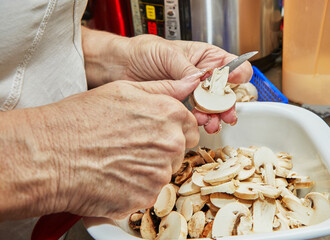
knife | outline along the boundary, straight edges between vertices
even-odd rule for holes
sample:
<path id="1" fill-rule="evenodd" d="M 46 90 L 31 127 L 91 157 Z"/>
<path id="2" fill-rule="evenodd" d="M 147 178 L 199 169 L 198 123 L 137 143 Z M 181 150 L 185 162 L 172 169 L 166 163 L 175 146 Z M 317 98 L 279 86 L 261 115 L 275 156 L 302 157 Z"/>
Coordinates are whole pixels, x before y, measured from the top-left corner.
<path id="1" fill-rule="evenodd" d="M 258 53 L 258 51 L 252 51 L 254 52 L 249 52 L 241 55 L 225 65 L 217 69 L 220 70 L 226 67 L 229 67 L 229 73 L 230 73 L 234 70 L 244 62 Z M 206 84 L 210 84 L 209 83 L 212 77 L 212 75 L 205 80 L 206 82 L 207 80 Z"/>

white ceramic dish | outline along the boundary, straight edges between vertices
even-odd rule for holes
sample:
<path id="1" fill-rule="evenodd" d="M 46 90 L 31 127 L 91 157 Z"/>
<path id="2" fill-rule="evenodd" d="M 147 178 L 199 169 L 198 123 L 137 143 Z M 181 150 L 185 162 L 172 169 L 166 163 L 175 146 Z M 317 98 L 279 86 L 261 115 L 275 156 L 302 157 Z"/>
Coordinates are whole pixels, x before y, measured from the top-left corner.
<path id="1" fill-rule="evenodd" d="M 239 119 L 237 124 L 234 127 L 225 125 L 220 133 L 215 135 L 208 135 L 201 128 L 201 136 L 199 145 L 211 148 L 216 148 L 220 146 L 230 145 L 234 147 L 247 147 L 251 145 L 264 146 L 270 147 L 275 152 L 282 151 L 289 152 L 293 157 L 294 170 L 303 175 L 310 176 L 316 183 L 311 191 L 326 192 L 330 193 L 330 128 L 323 120 L 313 113 L 300 107 L 279 103 L 268 103 L 257 102 L 253 103 L 241 103 L 237 104 L 237 110 Z M 297 229 L 260 234 L 256 234 L 241 236 L 218 238 L 221 239 L 242 239 L 246 240 L 271 239 L 310 239 L 330 235 L 330 218 L 328 220 L 316 225 Z M 129 228 L 126 220 L 117 223 L 118 226 L 107 224 L 98 223 L 98 225 L 88 227 L 87 229 L 91 236 L 97 240 L 117 240 L 121 239 L 130 240 L 142 239 L 127 233 L 135 234 Z"/>

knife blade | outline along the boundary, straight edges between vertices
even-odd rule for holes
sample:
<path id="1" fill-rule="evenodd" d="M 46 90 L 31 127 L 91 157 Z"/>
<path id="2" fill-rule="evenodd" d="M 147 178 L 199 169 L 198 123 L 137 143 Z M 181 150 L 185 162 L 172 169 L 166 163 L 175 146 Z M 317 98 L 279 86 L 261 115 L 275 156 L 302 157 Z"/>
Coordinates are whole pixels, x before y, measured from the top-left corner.
<path id="1" fill-rule="evenodd" d="M 252 51 L 254 52 L 249 52 L 241 55 L 230 62 L 224 66 L 220 67 L 219 70 L 221 70 L 223 68 L 228 66 L 229 68 L 229 73 L 230 73 L 234 70 L 244 62 L 258 53 L 258 51 Z"/>
<path id="2" fill-rule="evenodd" d="M 230 73 L 234 70 L 244 62 L 258 53 L 258 51 L 252 51 L 254 52 L 249 52 L 241 55 L 228 63 L 225 65 L 217 69 L 222 70 L 223 68 L 228 66 L 229 68 L 229 73 Z M 205 79 L 205 80 L 203 84 L 204 86 L 209 85 L 212 77 L 212 75 Z"/>

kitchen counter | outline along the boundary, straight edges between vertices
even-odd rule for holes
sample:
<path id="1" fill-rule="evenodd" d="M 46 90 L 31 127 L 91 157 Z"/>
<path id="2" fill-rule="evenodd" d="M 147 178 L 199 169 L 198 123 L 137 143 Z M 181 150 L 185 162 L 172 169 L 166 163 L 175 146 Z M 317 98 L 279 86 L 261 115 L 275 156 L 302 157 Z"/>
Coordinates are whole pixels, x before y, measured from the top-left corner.
<path id="1" fill-rule="evenodd" d="M 82 221 L 80 221 L 72 227 L 67 234 L 65 238 L 65 240 L 93 240 L 93 239 L 88 233 L 82 223 Z M 281 59 L 278 59 L 274 66 L 266 72 L 264 73 L 267 78 L 280 90 L 282 90 L 282 86 L 281 82 L 282 76 L 282 70 L 281 66 L 282 64 Z M 330 116 L 327 117 L 323 119 L 330 127 Z M 326 236 L 328 237 L 319 238 L 316 240 L 330 240 L 330 236 Z M 290 104 L 296 105 L 300 106 L 297 104 L 290 102 Z"/>

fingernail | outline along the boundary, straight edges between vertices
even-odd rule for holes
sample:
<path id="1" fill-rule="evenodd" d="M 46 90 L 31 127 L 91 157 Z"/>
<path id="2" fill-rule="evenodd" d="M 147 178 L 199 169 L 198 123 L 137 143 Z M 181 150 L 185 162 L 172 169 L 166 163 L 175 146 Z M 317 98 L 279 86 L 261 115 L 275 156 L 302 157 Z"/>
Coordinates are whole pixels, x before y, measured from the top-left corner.
<path id="1" fill-rule="evenodd" d="M 217 131 L 213 133 L 215 134 L 219 133 L 221 131 L 222 127 L 222 123 L 220 121 L 219 126 L 219 127 Z"/>
<path id="2" fill-rule="evenodd" d="M 203 76 L 206 73 L 212 69 L 208 68 L 205 68 L 203 69 L 202 69 L 195 73 L 191 75 L 187 76 L 182 79 L 183 80 L 187 81 L 196 80 Z"/>
<path id="3" fill-rule="evenodd" d="M 232 123 L 229 124 L 232 126 L 236 125 L 238 119 L 237 118 L 236 116 L 235 122 L 234 120 Z"/>

